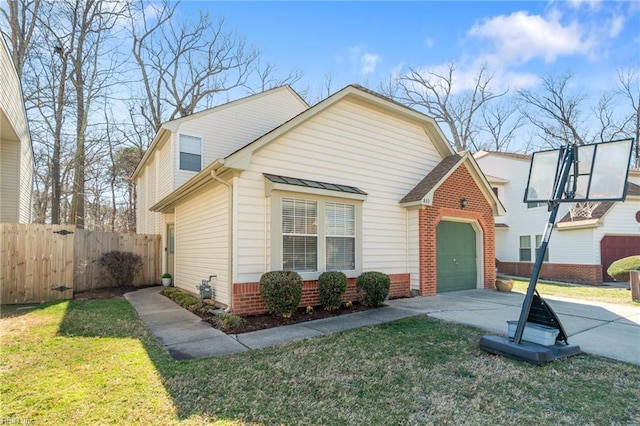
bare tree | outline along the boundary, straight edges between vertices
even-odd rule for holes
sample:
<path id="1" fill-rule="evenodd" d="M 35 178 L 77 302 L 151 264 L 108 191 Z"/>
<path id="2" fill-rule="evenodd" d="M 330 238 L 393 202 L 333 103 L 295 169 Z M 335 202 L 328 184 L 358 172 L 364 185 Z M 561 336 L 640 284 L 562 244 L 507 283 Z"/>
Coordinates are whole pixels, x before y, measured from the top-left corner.
<path id="1" fill-rule="evenodd" d="M 580 108 L 585 100 L 585 96 L 581 91 L 571 94 L 569 89 L 571 80 L 574 76 L 573 72 L 568 72 L 559 77 L 549 76 L 542 78 L 543 87 L 541 92 L 535 92 L 528 90 L 520 90 L 518 93 L 523 105 L 527 105 L 522 110 L 523 115 L 541 132 L 540 136 L 548 147 L 555 147 L 569 143 L 584 144 L 589 142 L 587 120 Z"/>
<path id="2" fill-rule="evenodd" d="M 11 53 L 12 59 L 19 77 L 23 78 L 25 63 L 29 59 L 33 45 L 33 41 L 35 34 L 35 29 L 40 6 L 40 0 L 8 0 L 6 8 L 0 8 L 0 13 L 4 18 L 7 24 L 9 31 L 9 37 L 11 48 Z"/>
<path id="3" fill-rule="evenodd" d="M 427 114 L 446 125 L 452 136 L 454 148 L 459 151 L 466 150 L 473 147 L 472 142 L 475 134 L 478 130 L 478 116 L 483 107 L 493 100 L 506 94 L 508 92 L 495 93 L 490 89 L 493 75 L 489 74 L 486 67 L 482 67 L 478 72 L 470 89 L 464 90 L 455 85 L 460 83 L 455 81 L 455 64 L 449 63 L 443 73 L 432 70 L 427 71 L 411 68 L 397 79 L 398 89 L 387 87 L 387 95 L 393 95 L 395 99 L 410 106 L 423 108 Z"/>
<path id="4" fill-rule="evenodd" d="M 627 134 L 635 138 L 635 166 L 640 168 L 640 80 L 640 74 L 635 69 L 623 69 L 618 72 L 617 90 L 626 100 L 631 110 L 627 120 L 628 126 Z"/>
<path id="5" fill-rule="evenodd" d="M 299 70 L 293 70 L 284 76 L 279 76 L 277 68 L 275 65 L 270 63 L 262 64 L 259 58 L 257 58 L 251 66 L 251 72 L 257 77 L 257 84 L 247 87 L 247 91 L 252 94 L 258 93 L 277 87 L 285 85 L 292 85 L 301 80 L 303 73 Z"/>
<path id="6" fill-rule="evenodd" d="M 517 136 L 517 131 L 525 125 L 525 119 L 518 111 L 513 103 L 497 103 L 486 107 L 481 110 L 482 120 L 482 132 L 488 135 L 489 142 L 481 143 L 476 143 L 473 137 L 472 142 L 476 150 L 483 149 L 491 150 L 499 152 L 508 152 L 511 144 Z"/>
<path id="7" fill-rule="evenodd" d="M 141 76 L 144 92 L 141 113 L 154 131 L 158 130 L 163 122 L 191 114 L 200 108 L 212 106 L 216 96 L 245 84 L 252 65 L 258 56 L 256 50 L 246 48 L 244 40 L 225 29 L 224 20 L 212 23 L 207 13 L 201 11 L 196 21 L 179 21 L 175 14 L 177 4 L 164 0 L 160 3 L 143 0 L 139 0 L 130 9 L 131 23 L 130 30 L 133 41 L 132 52 Z M 153 16 L 149 16 L 148 7 L 153 10 Z"/>

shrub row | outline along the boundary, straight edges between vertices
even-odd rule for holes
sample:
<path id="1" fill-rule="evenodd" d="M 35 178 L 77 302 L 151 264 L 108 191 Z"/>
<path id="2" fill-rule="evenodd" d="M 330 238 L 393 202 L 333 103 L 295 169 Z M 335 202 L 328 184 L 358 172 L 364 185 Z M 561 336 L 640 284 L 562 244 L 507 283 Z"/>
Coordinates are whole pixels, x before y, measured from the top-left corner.
<path id="1" fill-rule="evenodd" d="M 302 293 L 302 278 L 298 273 L 291 271 L 271 271 L 262 275 L 260 281 L 260 294 L 269 312 L 289 319 L 300 304 Z M 364 305 L 373 307 L 381 305 L 388 295 L 390 288 L 390 279 L 388 275 L 380 272 L 371 271 L 362 273 L 357 279 L 356 285 L 361 301 Z M 318 281 L 320 302 L 326 310 L 336 310 L 341 306 L 343 295 L 347 288 L 347 278 L 344 273 L 337 271 L 330 271 L 320 274 Z"/>

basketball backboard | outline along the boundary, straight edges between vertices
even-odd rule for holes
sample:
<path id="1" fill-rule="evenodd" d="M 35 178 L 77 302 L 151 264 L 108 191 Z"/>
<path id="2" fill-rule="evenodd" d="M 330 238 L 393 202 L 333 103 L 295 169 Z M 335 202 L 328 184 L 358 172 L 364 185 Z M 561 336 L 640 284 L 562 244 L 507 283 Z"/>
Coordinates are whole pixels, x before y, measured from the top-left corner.
<path id="1" fill-rule="evenodd" d="M 549 201 L 568 202 L 603 201 L 620 201 L 625 199 L 626 194 L 628 173 L 632 151 L 633 139 L 621 140 L 578 146 L 576 157 L 561 198 L 553 201 L 554 186 L 557 180 L 563 160 L 565 151 L 572 147 L 565 147 L 556 150 L 542 151 L 533 154 L 530 167 L 529 177 L 525 193 L 524 202 L 545 202 Z"/>

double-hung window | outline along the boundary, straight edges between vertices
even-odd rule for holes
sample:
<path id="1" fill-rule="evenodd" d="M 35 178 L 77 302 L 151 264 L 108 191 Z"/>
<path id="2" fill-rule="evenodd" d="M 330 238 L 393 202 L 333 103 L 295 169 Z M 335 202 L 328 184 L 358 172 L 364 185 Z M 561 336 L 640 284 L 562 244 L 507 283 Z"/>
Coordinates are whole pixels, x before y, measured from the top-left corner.
<path id="1" fill-rule="evenodd" d="M 520 236 L 519 238 L 520 242 L 519 247 L 519 260 L 523 262 L 531 262 L 531 237 L 528 235 L 525 236 Z"/>
<path id="2" fill-rule="evenodd" d="M 325 205 L 325 225 L 326 247 L 326 270 L 355 270 L 355 206 L 351 204 L 333 203 L 327 202 Z"/>
<path id="3" fill-rule="evenodd" d="M 318 206 L 316 201 L 299 199 L 285 198 L 282 201 L 282 247 L 283 269 L 304 272 L 313 272 L 317 271 L 318 259 Z"/>
<path id="4" fill-rule="evenodd" d="M 296 271 L 302 273 L 318 273 L 326 271 L 355 271 L 357 264 L 357 219 L 358 207 L 352 203 L 331 201 L 320 198 L 311 199 L 285 196 L 281 198 L 280 211 L 282 269 Z"/>
<path id="5" fill-rule="evenodd" d="M 537 235 L 535 236 L 536 248 L 536 258 L 537 260 L 538 252 L 539 251 L 542 241 L 542 235 Z M 547 249 L 544 256 L 543 261 L 548 262 L 549 260 L 549 250 L 547 245 Z"/>
<path id="6" fill-rule="evenodd" d="M 202 167 L 202 142 L 201 138 L 182 134 L 179 135 L 179 169 L 189 171 L 199 172 Z"/>

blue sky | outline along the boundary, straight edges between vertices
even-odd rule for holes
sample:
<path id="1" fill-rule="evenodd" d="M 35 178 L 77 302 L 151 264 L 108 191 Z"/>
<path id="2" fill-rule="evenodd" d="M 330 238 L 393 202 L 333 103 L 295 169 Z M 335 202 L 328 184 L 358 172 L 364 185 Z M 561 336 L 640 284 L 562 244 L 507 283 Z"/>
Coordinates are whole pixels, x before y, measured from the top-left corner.
<path id="1" fill-rule="evenodd" d="M 282 73 L 298 68 L 305 76 L 297 86 L 318 92 L 326 75 L 331 75 L 333 91 L 351 83 L 365 83 L 374 90 L 382 80 L 409 67 L 436 70 L 449 62 L 455 62 L 462 86 L 484 63 L 495 73 L 497 88 L 535 88 L 542 76 L 562 73 L 570 69 L 576 74 L 575 83 L 598 92 L 614 85 L 616 70 L 622 67 L 640 67 L 640 2 L 576 1 L 530 2 L 505 1 L 441 2 L 234 2 L 188 1 L 179 6 L 182 13 L 189 14 L 197 9 L 209 10 L 211 17 L 224 17 L 228 28 L 235 30 L 262 52 L 262 60 L 275 64 Z"/>

